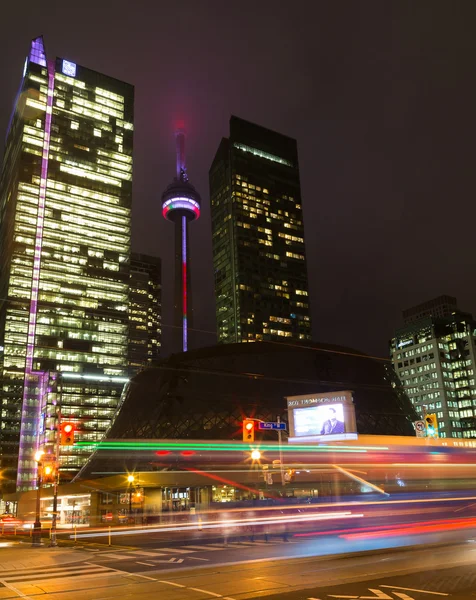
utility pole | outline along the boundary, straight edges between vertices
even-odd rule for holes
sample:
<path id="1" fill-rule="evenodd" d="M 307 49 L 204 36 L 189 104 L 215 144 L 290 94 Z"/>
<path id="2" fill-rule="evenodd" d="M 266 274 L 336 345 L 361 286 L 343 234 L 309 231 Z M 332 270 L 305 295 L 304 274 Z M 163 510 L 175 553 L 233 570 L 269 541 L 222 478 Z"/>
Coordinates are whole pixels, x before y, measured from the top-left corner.
<path id="1" fill-rule="evenodd" d="M 57 411 L 57 418 L 56 441 L 56 474 L 54 482 L 53 511 L 52 519 L 51 538 L 50 546 L 53 547 L 57 546 L 57 540 L 56 536 L 57 526 L 57 511 L 58 489 L 58 485 L 60 474 L 59 451 L 60 446 L 61 428 L 61 405 Z"/>
<path id="2" fill-rule="evenodd" d="M 281 429 L 278 429 L 278 439 L 279 451 L 280 469 L 281 481 L 283 488 L 285 484 L 284 473 L 283 464 L 282 443 L 282 436 Z M 278 426 L 280 423 L 280 415 L 277 416 L 277 420 Z"/>

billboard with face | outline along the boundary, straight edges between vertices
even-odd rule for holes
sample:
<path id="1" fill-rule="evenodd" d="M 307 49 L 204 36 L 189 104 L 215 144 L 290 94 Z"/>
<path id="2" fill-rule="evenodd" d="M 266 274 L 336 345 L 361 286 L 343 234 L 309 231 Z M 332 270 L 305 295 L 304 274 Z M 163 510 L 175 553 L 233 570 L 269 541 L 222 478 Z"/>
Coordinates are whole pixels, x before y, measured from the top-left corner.
<path id="1" fill-rule="evenodd" d="M 322 437 L 334 436 L 331 439 L 350 439 L 357 436 L 356 422 L 352 394 L 350 391 L 330 392 L 326 394 L 317 394 L 302 396 L 287 397 L 290 438 L 305 438 L 316 439 Z"/>
<path id="2" fill-rule="evenodd" d="M 326 435 L 337 434 L 342 434 L 346 432 L 344 413 L 342 403 L 336 404 L 323 404 L 306 408 L 297 408 L 293 410 L 294 416 L 294 427 L 296 436 Z"/>

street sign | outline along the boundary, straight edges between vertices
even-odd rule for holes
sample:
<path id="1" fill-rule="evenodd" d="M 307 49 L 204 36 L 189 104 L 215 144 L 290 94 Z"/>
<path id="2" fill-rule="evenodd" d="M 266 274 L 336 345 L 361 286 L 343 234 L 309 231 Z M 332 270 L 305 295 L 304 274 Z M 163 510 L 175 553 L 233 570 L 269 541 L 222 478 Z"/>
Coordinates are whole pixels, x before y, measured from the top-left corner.
<path id="1" fill-rule="evenodd" d="M 257 427 L 261 430 L 286 430 L 286 423 L 282 422 L 279 423 L 275 422 L 259 422 Z"/>
<path id="2" fill-rule="evenodd" d="M 424 421 L 419 420 L 414 422 L 414 425 L 417 437 L 425 437 L 426 429 L 426 425 Z"/>

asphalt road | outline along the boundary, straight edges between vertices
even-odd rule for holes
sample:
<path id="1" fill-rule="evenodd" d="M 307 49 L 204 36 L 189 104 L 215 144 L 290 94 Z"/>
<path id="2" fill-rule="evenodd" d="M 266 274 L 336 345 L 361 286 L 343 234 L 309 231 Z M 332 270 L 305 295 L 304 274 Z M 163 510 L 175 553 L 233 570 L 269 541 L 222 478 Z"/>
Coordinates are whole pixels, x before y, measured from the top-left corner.
<path id="1" fill-rule="evenodd" d="M 52 595 L 70 600 L 101 600 L 129 596 L 135 600 L 159 597 L 163 600 L 200 600 L 213 597 L 225 600 L 244 600 L 261 597 L 286 600 L 327 600 L 333 598 L 377 599 L 381 600 L 462 599 L 476 598 L 476 542 L 467 541 L 388 552 L 377 551 L 337 558 L 297 557 L 302 548 L 301 544 L 283 543 L 265 546 L 197 547 L 142 550 L 137 548 L 102 550 L 84 547 L 85 560 L 62 565 L 49 565 L 0 571 L 0 599 L 21 598 L 31 599 Z M 29 550 L 25 547 L 25 565 Z"/>

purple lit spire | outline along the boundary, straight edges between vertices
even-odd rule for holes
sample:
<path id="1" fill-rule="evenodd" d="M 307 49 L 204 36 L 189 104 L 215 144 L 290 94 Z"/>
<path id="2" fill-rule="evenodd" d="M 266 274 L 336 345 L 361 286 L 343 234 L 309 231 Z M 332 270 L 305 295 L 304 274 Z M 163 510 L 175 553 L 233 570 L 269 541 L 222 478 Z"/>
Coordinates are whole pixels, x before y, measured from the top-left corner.
<path id="1" fill-rule="evenodd" d="M 177 179 L 187 181 L 186 173 L 185 154 L 185 131 L 183 127 L 179 127 L 175 132 L 176 144 L 176 165 Z"/>

